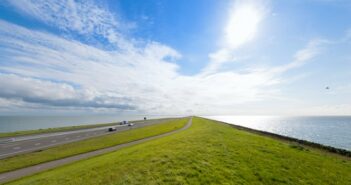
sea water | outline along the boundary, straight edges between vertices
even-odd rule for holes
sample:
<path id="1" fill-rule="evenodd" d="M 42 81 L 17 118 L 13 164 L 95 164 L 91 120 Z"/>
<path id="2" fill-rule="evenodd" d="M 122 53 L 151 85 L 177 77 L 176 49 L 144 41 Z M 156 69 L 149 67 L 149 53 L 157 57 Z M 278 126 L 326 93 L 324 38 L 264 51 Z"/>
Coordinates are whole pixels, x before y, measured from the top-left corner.
<path id="1" fill-rule="evenodd" d="M 289 116 L 291 117 L 283 116 L 204 116 L 204 117 L 225 122 L 250 128 L 265 131 L 282 135 L 292 137 L 326 145 L 349 150 L 351 151 L 351 116 Z"/>

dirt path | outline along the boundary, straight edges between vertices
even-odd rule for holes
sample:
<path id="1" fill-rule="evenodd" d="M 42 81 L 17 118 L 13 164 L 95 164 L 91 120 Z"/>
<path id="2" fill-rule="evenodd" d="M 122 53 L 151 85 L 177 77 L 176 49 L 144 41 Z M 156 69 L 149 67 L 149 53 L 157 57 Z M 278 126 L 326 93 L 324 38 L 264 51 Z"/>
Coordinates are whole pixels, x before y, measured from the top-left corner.
<path id="1" fill-rule="evenodd" d="M 89 158 L 104 154 L 121 149 L 127 147 L 142 143 L 155 139 L 161 138 L 187 129 L 191 126 L 192 122 L 192 118 L 190 118 L 188 122 L 183 128 L 166 133 L 159 135 L 146 138 L 118 145 L 111 147 L 98 150 L 86 153 L 73 156 L 57 160 L 44 163 L 12 171 L 0 174 L 0 183 L 3 183 L 11 181 L 22 177 L 31 175 L 51 169 L 64 165 L 80 160 Z"/>

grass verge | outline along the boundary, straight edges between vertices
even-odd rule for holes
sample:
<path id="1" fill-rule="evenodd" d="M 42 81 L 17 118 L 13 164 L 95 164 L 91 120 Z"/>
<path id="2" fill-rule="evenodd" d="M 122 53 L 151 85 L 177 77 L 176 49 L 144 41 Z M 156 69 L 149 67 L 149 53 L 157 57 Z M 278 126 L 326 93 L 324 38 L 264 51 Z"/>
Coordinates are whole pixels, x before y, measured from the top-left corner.
<path id="1" fill-rule="evenodd" d="M 313 149 L 306 149 L 302 146 L 297 147 L 286 142 L 236 129 L 228 125 L 200 118 L 193 118 L 193 125 L 187 130 L 169 136 L 100 156 L 61 167 L 10 183 L 11 184 L 49 184 L 53 185 L 62 184 L 163 184 L 263 184 L 349 184 L 351 180 L 351 160 L 347 158 Z"/>
<path id="2" fill-rule="evenodd" d="M 82 125 L 72 126 L 62 127 L 50 128 L 33 130 L 29 130 L 10 132 L 0 132 L 0 138 L 14 137 L 19 136 L 31 135 L 36 134 L 41 134 L 57 132 L 70 131 L 84 129 L 94 128 L 107 126 L 116 125 L 116 122 L 112 122 L 114 123 L 104 123 L 94 124 Z M 136 123 L 144 120 L 135 120 L 137 121 L 132 121 L 130 122 Z M 162 120 L 160 119 L 154 119 L 157 120 Z"/>
<path id="3" fill-rule="evenodd" d="M 2 159 L 0 161 L 0 173 L 17 169 L 41 163 L 63 158 L 104 148 L 145 138 L 153 136 L 158 135 L 178 129 L 184 127 L 188 120 L 189 119 L 186 118 L 182 119 L 177 119 L 166 123 L 158 124 L 116 133 L 117 134 L 112 134 L 75 142 L 61 145 L 46 149 L 35 152 L 25 154 L 21 154 L 13 157 Z"/>

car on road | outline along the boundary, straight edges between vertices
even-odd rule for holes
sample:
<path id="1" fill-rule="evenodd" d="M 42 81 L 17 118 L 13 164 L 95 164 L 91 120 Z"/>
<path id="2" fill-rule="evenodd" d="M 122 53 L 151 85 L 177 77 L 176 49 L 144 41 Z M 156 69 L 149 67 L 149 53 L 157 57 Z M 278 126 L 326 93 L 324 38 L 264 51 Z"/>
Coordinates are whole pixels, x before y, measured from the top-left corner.
<path id="1" fill-rule="evenodd" d="M 120 122 L 120 125 L 123 125 L 128 124 L 128 121 L 124 121 Z"/>
<path id="2" fill-rule="evenodd" d="M 132 123 L 128 123 L 128 126 L 133 126 L 135 124 Z"/>
<path id="3" fill-rule="evenodd" d="M 108 130 L 110 132 L 116 131 L 118 129 L 115 127 L 109 127 Z"/>

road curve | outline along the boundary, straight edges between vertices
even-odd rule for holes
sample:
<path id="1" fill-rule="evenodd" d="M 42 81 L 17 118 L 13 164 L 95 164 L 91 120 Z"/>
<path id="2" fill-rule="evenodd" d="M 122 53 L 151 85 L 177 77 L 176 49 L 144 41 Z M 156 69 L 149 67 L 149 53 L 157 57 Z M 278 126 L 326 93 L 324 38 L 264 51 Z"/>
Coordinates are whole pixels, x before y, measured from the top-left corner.
<path id="1" fill-rule="evenodd" d="M 188 122 L 183 128 L 166 133 L 159 135 L 146 138 L 126 143 L 94 151 L 69 157 L 40 164 L 20 169 L 13 171 L 7 172 L 0 174 L 0 184 L 4 183 L 17 179 L 27 176 L 31 175 L 51 169 L 64 165 L 80 160 L 89 158 L 104 154 L 121 149 L 127 147 L 142 143 L 155 139 L 161 138 L 187 129 L 191 126 L 192 122 L 192 117 L 191 117 Z"/>

